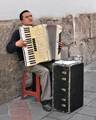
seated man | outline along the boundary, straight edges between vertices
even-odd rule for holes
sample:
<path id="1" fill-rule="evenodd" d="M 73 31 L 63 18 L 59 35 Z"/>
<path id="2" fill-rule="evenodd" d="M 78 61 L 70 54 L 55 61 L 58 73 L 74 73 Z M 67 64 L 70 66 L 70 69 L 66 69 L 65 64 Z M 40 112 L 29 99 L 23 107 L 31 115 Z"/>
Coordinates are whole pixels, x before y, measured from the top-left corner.
<path id="1" fill-rule="evenodd" d="M 42 88 L 41 101 L 42 106 L 45 111 L 51 111 L 51 103 L 50 105 L 51 97 L 51 93 L 50 78 L 50 74 L 48 69 L 42 65 L 38 64 L 39 65 L 35 65 L 29 68 L 31 69 L 28 69 L 30 74 L 33 72 L 35 72 L 39 73 L 40 76 L 41 90 Z M 19 61 L 23 61 L 24 60 L 23 56 L 22 47 L 26 46 L 26 45 L 22 39 L 20 39 L 19 29 L 18 29 L 16 30 L 15 30 L 10 41 L 9 42 L 6 47 L 7 52 L 10 53 L 17 53 L 19 60 Z M 28 26 L 32 25 L 32 15 L 30 11 L 26 10 L 25 10 L 21 12 L 19 18 L 20 16 L 20 20 L 23 26 L 24 25 Z"/>
<path id="2" fill-rule="evenodd" d="M 51 89 L 50 78 L 50 74 L 48 66 L 47 68 L 46 65 L 47 63 L 50 64 L 54 63 L 52 62 L 54 61 L 49 61 L 51 62 L 45 62 L 43 65 L 43 63 L 32 66 L 28 68 L 30 75 L 32 75 L 32 72 L 36 72 L 40 75 L 41 91 L 42 91 L 41 98 L 41 103 L 44 110 L 49 112 L 50 110 L 51 112 L 51 107 L 52 109 L 51 104 L 52 99 L 51 96 Z M 17 53 L 19 60 L 20 61 L 24 61 L 22 47 L 25 47 L 26 45 L 22 39 L 20 39 L 19 29 L 18 29 L 14 31 L 10 41 L 9 42 L 6 47 L 7 52 L 10 53 Z M 28 26 L 32 26 L 32 15 L 30 11 L 26 10 L 25 10 L 21 12 L 19 17 L 22 25 Z M 64 45 L 63 42 L 60 42 L 60 46 L 62 47 Z"/>

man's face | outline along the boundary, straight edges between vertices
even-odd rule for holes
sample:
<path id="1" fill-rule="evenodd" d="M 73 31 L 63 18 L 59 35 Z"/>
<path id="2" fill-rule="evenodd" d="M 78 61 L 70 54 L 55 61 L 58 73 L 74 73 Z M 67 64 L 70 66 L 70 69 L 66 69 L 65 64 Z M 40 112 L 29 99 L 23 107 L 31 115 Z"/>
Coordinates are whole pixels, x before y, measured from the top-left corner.
<path id="1" fill-rule="evenodd" d="M 32 25 L 32 14 L 30 12 L 27 12 L 23 13 L 22 17 L 23 15 L 23 19 L 21 21 L 22 24 L 25 25 Z"/>

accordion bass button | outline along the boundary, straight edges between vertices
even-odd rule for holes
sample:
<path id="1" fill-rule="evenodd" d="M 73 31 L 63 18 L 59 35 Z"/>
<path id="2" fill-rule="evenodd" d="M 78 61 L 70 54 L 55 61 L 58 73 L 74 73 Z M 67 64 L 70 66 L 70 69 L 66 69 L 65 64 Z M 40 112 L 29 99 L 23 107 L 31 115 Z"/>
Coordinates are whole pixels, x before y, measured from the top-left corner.
<path id="1" fill-rule="evenodd" d="M 66 107 L 66 105 L 65 104 L 61 104 L 62 107 Z"/>
<path id="2" fill-rule="evenodd" d="M 66 92 L 66 89 L 64 88 L 60 89 L 65 92 Z"/>
<path id="3" fill-rule="evenodd" d="M 60 72 L 65 75 L 68 73 L 65 71 Z"/>
<path id="4" fill-rule="evenodd" d="M 65 102 L 66 102 L 66 99 L 64 98 L 60 99 Z"/>
<path id="5" fill-rule="evenodd" d="M 66 77 L 62 77 L 61 80 L 66 81 Z"/>

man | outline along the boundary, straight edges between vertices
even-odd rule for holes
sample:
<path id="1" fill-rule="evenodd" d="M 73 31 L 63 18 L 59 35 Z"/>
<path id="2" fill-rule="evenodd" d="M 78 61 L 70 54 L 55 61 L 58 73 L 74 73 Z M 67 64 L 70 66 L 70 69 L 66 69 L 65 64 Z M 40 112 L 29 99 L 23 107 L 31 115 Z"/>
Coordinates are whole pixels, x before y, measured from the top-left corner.
<path id="1" fill-rule="evenodd" d="M 42 88 L 41 101 L 42 106 L 45 111 L 51 111 L 51 103 L 50 105 L 51 97 L 51 90 L 50 79 L 50 75 L 49 70 L 45 67 L 39 64 L 38 65 L 32 66 L 30 70 L 29 71 L 31 75 L 32 72 L 36 72 L 39 73 L 40 76 L 41 90 Z M 17 30 L 13 33 L 13 34 L 11 39 L 7 45 L 7 47 L 6 48 L 8 53 L 17 53 L 18 57 L 20 61 L 24 60 L 23 56 L 22 47 L 25 47 L 26 45 L 22 39 L 20 39 L 19 29 Z M 26 10 L 25 10 L 21 12 L 19 18 L 20 16 L 20 20 L 23 26 L 24 25 L 28 26 L 32 25 L 32 15 L 30 11 Z"/>
<path id="2" fill-rule="evenodd" d="M 51 62 L 47 62 L 36 65 L 31 67 L 29 70 L 30 75 L 33 73 L 31 72 L 35 72 L 39 73 L 40 77 L 41 88 L 42 92 L 41 97 L 41 103 L 44 110 L 49 112 L 50 110 L 51 112 L 51 91 L 50 78 L 50 74 L 49 69 L 51 69 L 50 65 L 51 66 L 53 62 L 52 60 Z M 26 47 L 26 45 L 22 39 L 20 39 L 19 29 L 15 30 L 12 36 L 10 41 L 9 42 L 6 47 L 7 52 L 10 53 L 17 53 L 19 60 L 19 61 L 23 61 L 24 60 L 23 56 L 22 47 Z M 30 11 L 26 10 L 25 10 L 21 12 L 19 17 L 22 25 L 30 26 L 31 25 L 32 27 L 32 15 Z M 60 46 L 62 47 L 64 45 L 63 42 L 60 42 Z"/>

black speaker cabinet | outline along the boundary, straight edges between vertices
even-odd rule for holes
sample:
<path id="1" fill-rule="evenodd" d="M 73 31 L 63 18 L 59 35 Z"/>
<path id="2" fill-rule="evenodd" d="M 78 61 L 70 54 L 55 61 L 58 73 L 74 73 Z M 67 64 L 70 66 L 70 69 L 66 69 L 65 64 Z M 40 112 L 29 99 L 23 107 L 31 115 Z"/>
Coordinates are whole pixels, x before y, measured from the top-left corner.
<path id="1" fill-rule="evenodd" d="M 54 63 L 52 68 L 53 72 L 53 91 L 52 89 L 53 97 L 53 108 L 58 111 L 66 112 L 70 112 L 69 113 L 74 111 L 75 110 L 79 108 L 83 105 L 83 78 L 84 68 L 84 64 L 79 61 L 65 61 L 59 60 L 61 61 L 58 61 Z"/>

